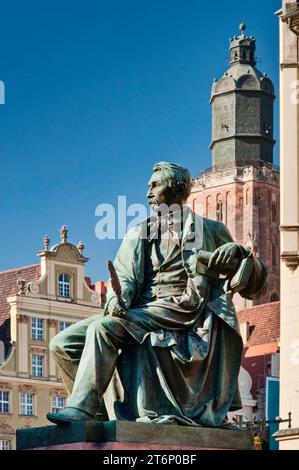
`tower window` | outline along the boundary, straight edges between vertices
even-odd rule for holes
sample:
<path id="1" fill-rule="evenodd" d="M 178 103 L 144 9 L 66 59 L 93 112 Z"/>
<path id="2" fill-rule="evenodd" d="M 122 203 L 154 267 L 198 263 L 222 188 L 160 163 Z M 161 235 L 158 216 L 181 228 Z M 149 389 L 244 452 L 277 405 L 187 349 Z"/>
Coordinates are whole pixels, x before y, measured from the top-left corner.
<path id="1" fill-rule="evenodd" d="M 59 275 L 58 284 L 58 290 L 59 296 L 67 298 L 70 298 L 70 277 L 68 274 L 64 273 L 64 274 Z"/>
<path id="2" fill-rule="evenodd" d="M 212 216 L 211 215 L 212 199 L 211 195 L 210 197 L 209 195 L 206 199 L 206 217 Z"/>
<path id="3" fill-rule="evenodd" d="M 200 206 L 199 201 L 198 199 L 194 199 L 192 203 L 192 208 L 194 213 L 200 213 Z"/>
<path id="4" fill-rule="evenodd" d="M 223 206 L 222 201 L 218 201 L 217 204 L 216 217 L 217 215 L 217 221 L 223 221 Z"/>

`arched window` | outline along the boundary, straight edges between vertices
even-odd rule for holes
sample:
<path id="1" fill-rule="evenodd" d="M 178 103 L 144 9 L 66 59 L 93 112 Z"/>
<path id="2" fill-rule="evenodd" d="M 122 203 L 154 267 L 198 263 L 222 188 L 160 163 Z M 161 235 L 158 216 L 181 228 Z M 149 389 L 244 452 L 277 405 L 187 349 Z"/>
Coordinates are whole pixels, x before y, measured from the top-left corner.
<path id="1" fill-rule="evenodd" d="M 198 200 L 195 198 L 194 200 L 193 198 L 192 206 L 193 212 L 196 213 L 197 213 Z"/>
<path id="2" fill-rule="evenodd" d="M 207 217 L 211 216 L 212 202 L 212 196 L 208 196 L 206 199 L 206 217 Z"/>
<path id="3" fill-rule="evenodd" d="M 227 192 L 226 194 L 225 207 L 225 219 L 224 221 L 229 227 L 230 223 L 230 218 L 228 217 L 229 211 L 231 207 L 231 192 Z"/>
<path id="4" fill-rule="evenodd" d="M 58 290 L 59 296 L 67 298 L 70 298 L 70 277 L 68 274 L 64 273 L 60 275 L 59 274 L 58 285 Z"/>
<path id="5" fill-rule="evenodd" d="M 223 221 L 223 205 L 221 196 L 220 193 L 217 197 L 216 212 L 216 220 L 219 221 Z"/>
<path id="6" fill-rule="evenodd" d="M 279 298 L 277 293 L 272 293 L 271 297 L 270 298 L 270 302 L 275 302 L 279 301 Z"/>

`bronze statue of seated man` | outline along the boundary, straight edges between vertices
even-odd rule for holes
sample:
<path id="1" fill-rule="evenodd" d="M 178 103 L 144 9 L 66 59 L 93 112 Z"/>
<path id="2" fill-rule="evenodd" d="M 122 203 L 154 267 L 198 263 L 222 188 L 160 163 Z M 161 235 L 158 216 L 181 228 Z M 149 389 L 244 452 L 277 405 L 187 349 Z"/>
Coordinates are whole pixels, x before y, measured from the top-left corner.
<path id="1" fill-rule="evenodd" d="M 263 294 L 267 283 L 267 271 L 264 265 L 250 250 L 234 242 L 224 223 L 210 220 L 196 214 L 185 205 L 190 194 L 192 181 L 189 171 L 177 165 L 162 162 L 156 164 L 148 185 L 148 201 L 156 215 L 140 223 L 125 235 L 114 263 L 121 290 L 121 297 L 109 286 L 104 315 L 100 314 L 78 322 L 57 335 L 49 344 L 56 361 L 69 396 L 65 410 L 48 414 L 48 420 L 57 423 L 95 419 L 103 399 L 109 419 L 144 421 L 166 423 L 170 421 L 185 424 L 219 427 L 224 422 L 228 412 L 242 407 L 238 386 L 238 378 L 243 347 L 232 299 L 235 292 L 248 299 L 254 299 Z"/>

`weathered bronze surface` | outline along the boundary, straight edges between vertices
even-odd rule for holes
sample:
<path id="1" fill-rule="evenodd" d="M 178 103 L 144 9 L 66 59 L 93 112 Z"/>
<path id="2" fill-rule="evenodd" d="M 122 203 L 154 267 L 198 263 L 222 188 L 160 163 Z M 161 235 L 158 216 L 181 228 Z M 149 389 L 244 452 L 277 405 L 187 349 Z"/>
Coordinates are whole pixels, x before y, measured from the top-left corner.
<path id="1" fill-rule="evenodd" d="M 267 270 L 261 261 L 248 249 L 236 244 L 223 223 L 206 219 L 194 213 L 184 205 L 191 191 L 191 177 L 189 171 L 176 165 L 163 163 L 156 164 L 150 181 L 147 197 L 156 215 L 140 223 L 125 236 L 113 265 L 120 281 L 122 296 L 121 304 L 111 287 L 108 291 L 105 316 L 96 315 L 71 326 L 54 338 L 50 346 L 59 367 L 66 387 L 70 395 L 65 410 L 47 417 L 55 422 L 88 420 L 98 412 L 103 398 L 109 419 L 163 423 L 176 422 L 180 424 L 220 427 L 229 411 L 241 408 L 238 380 L 242 351 L 242 342 L 232 299 L 233 293 L 237 291 L 245 298 L 254 299 L 265 292 L 267 280 Z M 205 264 L 200 261 L 203 252 L 210 253 Z"/>

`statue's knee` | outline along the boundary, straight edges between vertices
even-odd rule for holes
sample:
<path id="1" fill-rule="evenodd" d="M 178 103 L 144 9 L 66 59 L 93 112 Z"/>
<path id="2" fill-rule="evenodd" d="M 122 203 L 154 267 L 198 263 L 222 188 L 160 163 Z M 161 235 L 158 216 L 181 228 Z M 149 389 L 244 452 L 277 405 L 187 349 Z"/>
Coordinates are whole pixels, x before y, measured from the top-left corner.
<path id="1" fill-rule="evenodd" d="M 109 330 L 111 327 L 115 322 L 115 318 L 110 316 L 103 316 L 90 324 L 87 329 L 87 334 L 90 335 L 96 334 L 105 331 Z"/>

